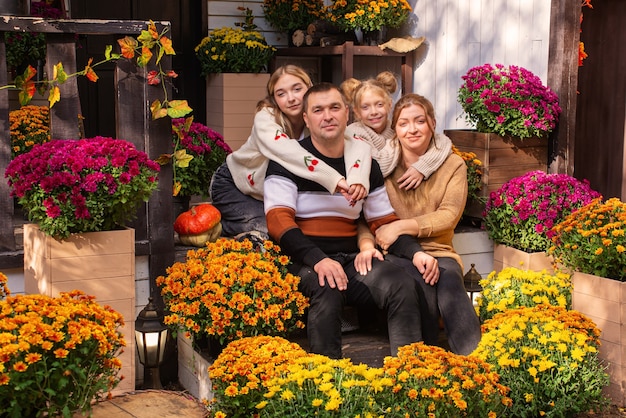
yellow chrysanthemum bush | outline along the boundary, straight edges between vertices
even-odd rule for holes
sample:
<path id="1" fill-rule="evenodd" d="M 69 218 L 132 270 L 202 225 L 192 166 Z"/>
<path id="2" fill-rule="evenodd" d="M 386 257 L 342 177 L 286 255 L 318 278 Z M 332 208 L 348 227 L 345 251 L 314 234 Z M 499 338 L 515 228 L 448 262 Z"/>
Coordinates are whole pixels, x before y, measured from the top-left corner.
<path id="1" fill-rule="evenodd" d="M 626 282 L 626 204 L 615 197 L 604 201 L 598 198 L 570 214 L 552 229 L 552 245 L 548 251 L 554 257 L 556 262 L 571 270 Z"/>
<path id="2" fill-rule="evenodd" d="M 205 247 L 187 252 L 186 262 L 178 262 L 166 269 L 167 275 L 158 277 L 156 283 L 160 286 L 167 312 L 165 323 L 177 329 L 181 329 L 194 337 L 215 336 L 222 344 L 239 338 L 260 335 L 273 335 L 284 336 L 298 328 L 304 328 L 304 323 L 299 319 L 308 305 L 308 300 L 298 289 L 300 278 L 287 272 L 290 259 L 280 253 L 280 247 L 266 240 L 262 249 L 255 249 L 249 240 L 239 241 L 222 238 Z"/>
<path id="3" fill-rule="evenodd" d="M 12 157 L 28 152 L 35 145 L 50 141 L 50 123 L 49 108 L 45 106 L 26 105 L 9 113 L 11 148 Z"/>
<path id="4" fill-rule="evenodd" d="M 379 368 L 371 368 L 363 364 L 355 365 L 348 359 L 331 359 L 325 356 L 312 354 L 296 359 L 286 365 L 279 375 L 265 382 L 266 390 L 265 399 L 256 405 L 260 417 L 291 417 L 295 416 L 312 417 L 372 417 L 381 416 L 380 405 L 376 404 L 373 398 L 374 393 L 391 389 L 392 379 L 384 376 L 383 370 Z"/>
<path id="5" fill-rule="evenodd" d="M 382 406 L 384 416 L 388 418 L 420 417 L 496 417 L 509 416 L 507 411 L 512 402 L 508 395 L 509 389 L 499 382 L 500 378 L 493 367 L 477 357 L 457 355 L 441 348 L 420 343 L 416 343 L 399 348 L 398 357 L 386 357 L 384 363 L 385 376 L 393 380 L 392 387 L 375 396 L 378 404 Z"/>
<path id="6" fill-rule="evenodd" d="M 509 387 L 513 404 L 505 416 L 514 417 L 563 417 L 593 410 L 599 411 L 608 403 L 602 394 L 602 388 L 608 384 L 608 376 L 598 357 L 599 336 L 600 332 L 592 321 L 579 312 L 548 305 L 505 310 L 483 323 L 483 334 L 478 348 L 471 354 L 493 365 L 494 371 L 500 375 L 501 383 Z"/>
<path id="7" fill-rule="evenodd" d="M 411 5 L 405 0 L 335 0 L 328 8 L 328 19 L 346 30 L 361 29 L 365 31 L 379 30 L 383 26 L 390 28 L 398 28 L 406 21 L 412 11 Z"/>
<path id="8" fill-rule="evenodd" d="M 485 203 L 486 198 L 481 196 L 483 168 L 483 164 L 474 152 L 467 152 L 461 151 L 453 145 L 452 147 L 452 151 L 463 159 L 466 164 L 468 185 L 467 204 L 469 204 L 473 201 L 481 203 Z"/>
<path id="9" fill-rule="evenodd" d="M 477 300 L 479 318 L 483 321 L 488 320 L 498 313 L 511 309 L 536 306 L 542 304 L 547 304 L 568 309 L 571 308 L 571 294 L 572 286 L 569 274 L 558 272 L 549 275 L 546 270 L 540 271 L 525 270 L 512 267 L 508 267 L 499 272 L 493 271 L 487 277 L 479 282 L 483 290 Z"/>
<path id="10" fill-rule="evenodd" d="M 195 48 L 195 53 L 201 65 L 201 72 L 203 76 L 214 73 L 258 73 L 267 71 L 269 62 L 277 49 L 267 44 L 264 36 L 258 31 L 239 28 L 222 27 L 212 30 Z"/>
<path id="11" fill-rule="evenodd" d="M 214 396 L 209 406 L 214 416 L 243 417 L 253 416 L 256 412 L 256 405 L 263 400 L 263 394 L 266 390 L 263 385 L 282 371 L 286 370 L 287 366 L 296 359 L 309 355 L 298 344 L 290 342 L 282 337 L 256 336 L 236 340 L 228 344 L 209 368 L 209 376 L 211 380 Z"/>
<path id="12" fill-rule="evenodd" d="M 121 362 L 116 356 L 125 343 L 119 328 L 124 325 L 122 316 L 107 306 L 100 306 L 92 297 L 75 290 L 54 298 L 42 295 L 26 295 L 8 296 L 0 302 L 0 417 L 32 417 L 55 416 L 71 417 L 77 410 L 87 414 L 91 409 L 92 401 L 105 398 L 120 381 Z M 0 273 L 0 282 L 6 282 L 6 276 Z M 9 293 L 3 285 L 4 292 Z"/>
<path id="13" fill-rule="evenodd" d="M 8 287 L 8 279 L 6 275 L 1 272 L 0 273 L 0 300 L 4 299 L 5 297 L 10 295 L 10 290 Z"/>

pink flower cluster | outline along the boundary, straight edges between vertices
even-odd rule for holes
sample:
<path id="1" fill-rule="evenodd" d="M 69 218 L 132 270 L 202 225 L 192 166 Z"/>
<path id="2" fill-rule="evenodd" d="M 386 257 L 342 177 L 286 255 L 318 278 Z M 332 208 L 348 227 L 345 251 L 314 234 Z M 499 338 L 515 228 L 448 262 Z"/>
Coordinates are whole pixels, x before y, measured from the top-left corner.
<path id="1" fill-rule="evenodd" d="M 224 150 L 227 154 L 233 152 L 229 145 L 225 143 L 222 135 L 207 126 L 197 122 L 193 122 L 190 127 L 189 131 L 185 132 L 180 145 L 187 150 L 187 151 L 197 155 L 210 154 L 212 149 L 211 144 L 212 143 Z M 185 122 L 185 118 L 178 118 L 171 121 L 174 126 L 181 127 Z"/>
<path id="2" fill-rule="evenodd" d="M 591 188 L 588 181 L 582 181 L 565 174 L 548 174 L 542 171 L 534 171 L 512 179 L 505 183 L 496 191 L 491 193 L 485 207 L 484 215 L 486 228 L 490 237 L 494 242 L 511 246 L 526 251 L 546 251 L 550 244 L 550 239 L 554 232 L 550 229 L 564 219 L 568 214 L 585 205 L 595 198 L 601 195 Z"/>
<path id="3" fill-rule="evenodd" d="M 484 64 L 486 65 L 471 68 L 462 78 L 464 82 L 460 89 L 458 98 L 469 122 L 476 125 L 477 130 L 481 132 L 494 132 L 503 136 L 509 135 L 521 138 L 536 136 L 541 137 L 555 128 L 561 109 L 558 104 L 558 96 L 551 90 L 543 85 L 540 78 L 522 67 Z"/>
<path id="4" fill-rule="evenodd" d="M 101 137 L 88 139 L 74 140 L 54 140 L 34 147 L 27 153 L 18 156 L 8 165 L 5 174 L 12 189 L 11 195 L 17 197 L 21 205 L 27 210 L 30 220 L 38 223 L 43 231 L 55 236 L 64 237 L 73 232 L 84 232 L 111 229 L 134 217 L 134 212 L 140 203 L 147 200 L 157 185 L 159 165 L 128 141 Z"/>

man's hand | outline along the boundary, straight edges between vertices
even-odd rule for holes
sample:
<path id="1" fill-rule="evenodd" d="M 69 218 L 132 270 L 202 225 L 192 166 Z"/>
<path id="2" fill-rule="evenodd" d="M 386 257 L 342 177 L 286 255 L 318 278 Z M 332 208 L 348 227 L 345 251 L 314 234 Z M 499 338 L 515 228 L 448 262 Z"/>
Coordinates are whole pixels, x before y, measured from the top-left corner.
<path id="1" fill-rule="evenodd" d="M 324 258 L 313 267 L 315 272 L 318 274 L 319 286 L 325 286 L 326 281 L 331 288 L 337 288 L 342 291 L 347 289 L 348 279 L 342 265 L 338 262 L 329 258 Z"/>
<path id="2" fill-rule="evenodd" d="M 438 263 L 437 259 L 429 255 L 424 252 L 420 251 L 415 253 L 412 260 L 413 264 L 418 270 L 422 275 L 426 283 L 434 286 L 438 282 L 440 273 L 438 267 Z"/>
<path id="3" fill-rule="evenodd" d="M 379 259 L 382 262 L 384 258 L 382 253 L 375 248 L 371 248 L 369 249 L 360 251 L 355 258 L 354 263 L 355 269 L 362 275 L 366 275 L 372 268 L 372 259 L 375 258 Z"/>
<path id="4" fill-rule="evenodd" d="M 400 189 L 408 190 L 412 189 L 416 189 L 421 183 L 424 178 L 424 175 L 418 171 L 413 167 L 409 167 L 401 177 L 396 181 L 401 184 L 399 184 Z"/>

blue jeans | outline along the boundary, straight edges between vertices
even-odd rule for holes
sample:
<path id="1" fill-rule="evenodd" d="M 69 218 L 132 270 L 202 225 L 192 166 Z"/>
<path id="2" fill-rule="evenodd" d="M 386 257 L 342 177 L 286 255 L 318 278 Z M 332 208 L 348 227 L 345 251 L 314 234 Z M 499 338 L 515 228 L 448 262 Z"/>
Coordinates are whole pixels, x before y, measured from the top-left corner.
<path id="1" fill-rule="evenodd" d="M 420 304 L 423 335 L 425 344 L 437 345 L 439 329 L 439 315 L 443 320 L 448 342 L 452 352 L 464 355 L 470 354 L 477 346 L 481 338 L 481 331 L 480 322 L 473 305 L 464 287 L 463 276 L 460 265 L 453 258 L 443 257 L 437 258 L 439 264 L 440 276 L 438 283 L 434 286 L 425 283 L 422 276 L 409 260 L 387 255 L 388 259 L 395 264 L 399 265 L 412 274 L 419 285 Z"/>
<path id="2" fill-rule="evenodd" d="M 266 221 L 263 202 L 241 192 L 234 183 L 231 173 L 226 163 L 224 163 L 215 171 L 210 184 L 209 191 L 213 205 L 220 211 L 222 219 L 221 220 L 223 232 L 222 236 L 235 236 L 241 233 L 252 231 L 258 231 L 262 233 L 264 239 L 269 239 L 268 231 Z"/>
<path id="3" fill-rule="evenodd" d="M 337 254 L 330 257 L 341 263 L 348 278 L 348 288 L 344 292 L 332 287 L 319 285 L 317 273 L 310 266 L 290 265 L 290 271 L 302 278 L 299 287 L 301 292 L 311 300 L 307 320 L 307 332 L 310 348 L 313 353 L 325 355 L 332 358 L 341 358 L 341 314 L 344 304 L 373 308 L 386 309 L 391 355 L 396 355 L 398 347 L 422 340 L 417 288 L 414 278 L 390 262 L 373 259 L 373 269 L 364 276 L 355 271 L 353 262 L 356 254 Z"/>

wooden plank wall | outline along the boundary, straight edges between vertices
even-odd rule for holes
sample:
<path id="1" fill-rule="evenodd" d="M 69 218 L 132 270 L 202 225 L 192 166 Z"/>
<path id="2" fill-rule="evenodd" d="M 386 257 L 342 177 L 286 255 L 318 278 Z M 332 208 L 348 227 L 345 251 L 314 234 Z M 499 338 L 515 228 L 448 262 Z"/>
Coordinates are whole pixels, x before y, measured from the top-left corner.
<path id="1" fill-rule="evenodd" d="M 472 66 L 490 63 L 515 64 L 531 70 L 546 83 L 548 72 L 548 45 L 550 29 L 550 2 L 545 0 L 524 1 L 520 0 L 448 0 L 428 1 L 408 0 L 414 10 L 407 23 L 401 30 L 390 31 L 390 35 L 400 36 L 411 35 L 416 37 L 426 36 L 428 44 L 419 50 L 416 58 L 415 83 L 414 91 L 424 95 L 434 102 L 439 125 L 441 129 L 467 128 L 456 100 L 457 92 L 462 82 L 461 77 Z M 248 7 L 254 11 L 255 23 L 263 30 L 268 42 L 278 47 L 287 45 L 284 35 L 273 31 L 263 18 L 262 1 L 208 1 L 208 30 L 223 26 L 231 26 L 242 18 L 237 6 Z M 364 76 L 375 75 L 382 67 L 375 67 L 381 63 L 364 60 L 355 65 Z"/>

